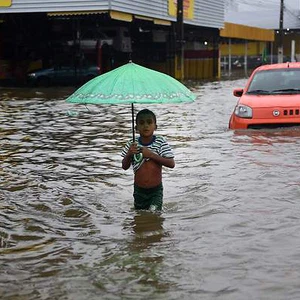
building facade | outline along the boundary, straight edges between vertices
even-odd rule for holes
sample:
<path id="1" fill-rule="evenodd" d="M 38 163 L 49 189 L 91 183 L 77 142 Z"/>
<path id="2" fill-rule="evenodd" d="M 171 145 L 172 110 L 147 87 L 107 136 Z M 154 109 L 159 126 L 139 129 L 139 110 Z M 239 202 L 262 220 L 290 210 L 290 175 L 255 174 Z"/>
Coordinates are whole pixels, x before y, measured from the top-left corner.
<path id="1" fill-rule="evenodd" d="M 69 13 L 83 13 L 120 12 L 135 17 L 148 17 L 157 20 L 176 22 L 176 10 L 177 0 L 151 0 L 151 3 L 147 0 L 131 1 L 133 0 L 103 0 L 77 1 L 62 0 L 58 1 L 40 0 L 2 0 L 2 7 L 0 2 L 0 13 L 32 13 L 36 12 Z M 184 12 L 184 23 L 197 26 L 206 27 L 219 28 L 223 26 L 224 18 L 224 0 L 213 0 L 209 1 L 201 0 L 183 0 Z"/>
<path id="2" fill-rule="evenodd" d="M 171 0 L 141 0 L 137 1 L 125 0 L 56 1 L 42 0 L 0 0 L 0 78 L 15 77 L 24 82 L 26 73 L 37 68 L 43 68 L 68 62 L 76 67 L 83 56 L 93 63 L 101 64 L 102 72 L 105 72 L 132 59 L 138 63 L 161 71 L 176 77 L 176 55 L 178 47 L 177 0 Z M 223 27 L 224 21 L 224 0 L 212 0 L 208 3 L 204 0 L 183 0 L 184 56 L 184 65 L 185 79 L 204 79 L 218 77 L 218 52 L 219 28 Z M 129 51 L 123 51 L 117 46 L 116 37 L 108 36 L 106 40 L 113 38 L 114 42 L 111 47 L 104 47 L 100 50 L 95 48 L 91 51 L 82 48 L 83 40 L 88 31 L 108 31 L 109 28 L 122 30 L 128 32 L 132 44 Z M 67 47 L 73 39 L 73 47 Z M 122 39 L 119 43 L 123 43 Z"/>

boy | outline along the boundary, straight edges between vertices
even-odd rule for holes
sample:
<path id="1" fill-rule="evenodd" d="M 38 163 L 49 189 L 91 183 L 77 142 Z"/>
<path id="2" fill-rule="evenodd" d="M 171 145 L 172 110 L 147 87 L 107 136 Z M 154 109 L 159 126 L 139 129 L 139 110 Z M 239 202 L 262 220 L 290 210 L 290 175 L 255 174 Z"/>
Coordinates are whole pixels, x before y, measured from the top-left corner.
<path id="1" fill-rule="evenodd" d="M 123 158 L 122 163 L 122 169 L 127 170 L 132 164 L 134 173 L 134 203 L 135 209 L 149 209 L 153 211 L 162 209 L 163 196 L 162 173 L 162 165 L 173 169 L 175 166 L 174 155 L 171 148 L 164 137 L 154 135 L 154 132 L 157 128 L 156 121 L 156 117 L 154 113 L 147 109 L 139 111 L 136 117 L 136 129 L 141 136 L 134 141 L 128 141 L 121 154 Z M 137 159 L 139 154 L 143 154 L 141 160 Z"/>

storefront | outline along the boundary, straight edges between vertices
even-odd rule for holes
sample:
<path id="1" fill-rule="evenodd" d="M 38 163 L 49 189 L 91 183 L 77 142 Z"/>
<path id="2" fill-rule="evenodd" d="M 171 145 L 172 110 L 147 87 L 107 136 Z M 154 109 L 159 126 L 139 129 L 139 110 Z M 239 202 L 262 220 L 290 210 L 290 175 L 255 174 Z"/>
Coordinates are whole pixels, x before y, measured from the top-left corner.
<path id="1" fill-rule="evenodd" d="M 175 76 L 175 60 L 178 43 L 176 23 L 176 4 L 173 0 L 166 1 L 154 0 L 150 7 L 148 1 L 144 0 L 133 6 L 131 1 L 87 1 L 80 5 L 67 1 L 41 2 L 30 7 L 25 1 L 12 1 L 0 8 L 0 33 L 1 45 L 0 54 L 1 66 L 0 79 L 12 78 L 21 83 L 25 82 L 27 73 L 37 68 L 46 68 L 50 66 L 64 63 L 73 64 L 76 68 L 83 58 L 93 64 L 101 64 L 101 71 L 105 72 L 122 64 L 131 59 L 141 64 Z M 195 79 L 212 78 L 217 76 L 219 26 L 223 25 L 223 1 L 213 0 L 215 7 L 214 11 L 208 8 L 204 0 L 184 0 L 184 55 L 185 79 Z M 84 46 L 85 40 L 94 40 L 95 47 L 88 49 Z M 106 35 L 102 37 L 96 37 L 97 33 Z M 130 45 L 126 47 L 126 41 L 130 41 Z M 91 36 L 90 32 L 96 36 Z M 106 43 L 101 42 L 106 39 Z"/>

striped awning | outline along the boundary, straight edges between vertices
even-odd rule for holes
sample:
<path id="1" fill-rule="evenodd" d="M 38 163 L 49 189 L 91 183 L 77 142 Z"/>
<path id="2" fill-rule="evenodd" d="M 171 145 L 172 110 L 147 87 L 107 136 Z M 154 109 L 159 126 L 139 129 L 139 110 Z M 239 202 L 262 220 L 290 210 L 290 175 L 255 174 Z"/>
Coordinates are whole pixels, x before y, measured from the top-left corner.
<path id="1" fill-rule="evenodd" d="M 128 22 L 132 22 L 134 18 L 137 19 L 145 20 L 150 21 L 157 25 L 161 25 L 170 26 L 171 22 L 167 20 L 158 19 L 144 16 L 136 15 L 134 15 L 127 13 L 115 11 L 111 11 L 103 10 L 99 11 L 95 10 L 96 11 L 72 11 L 54 12 L 50 12 L 46 14 L 50 17 L 63 16 L 71 16 L 82 15 L 97 14 L 108 13 L 108 11 L 111 18 L 116 20 Z"/>
<path id="2" fill-rule="evenodd" d="M 51 17 L 56 16 L 69 16 L 82 15 L 97 14 L 108 13 L 107 9 L 102 11 L 73 11 L 55 12 L 50 12 L 46 14 Z"/>

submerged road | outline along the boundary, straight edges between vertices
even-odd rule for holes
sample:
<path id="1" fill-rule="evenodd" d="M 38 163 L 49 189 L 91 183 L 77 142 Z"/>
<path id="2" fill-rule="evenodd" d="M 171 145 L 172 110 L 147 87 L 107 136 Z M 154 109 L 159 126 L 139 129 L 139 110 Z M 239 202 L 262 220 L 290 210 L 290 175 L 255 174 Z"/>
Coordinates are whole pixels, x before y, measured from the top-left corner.
<path id="1" fill-rule="evenodd" d="M 69 88 L 55 89 L 2 89 L 0 93 L 0 179 L 0 299 L 83 299 L 209 299 L 298 299 L 300 295 L 300 253 L 300 181 L 299 177 L 300 161 L 300 130 L 296 128 L 253 131 L 228 131 L 228 121 L 237 99 L 232 94 L 233 88 L 243 87 L 245 79 L 196 84 L 192 87 L 198 98 L 193 104 L 163 105 L 147 105 L 157 114 L 158 134 L 164 135 L 173 148 L 176 156 L 176 169 L 164 169 L 164 211 L 160 214 L 134 211 L 132 196 L 133 170 L 122 171 L 120 151 L 131 134 L 130 106 L 100 106 L 78 107 L 66 103 L 65 99 L 73 90 Z M 136 105 L 136 111 L 146 107 Z"/>

